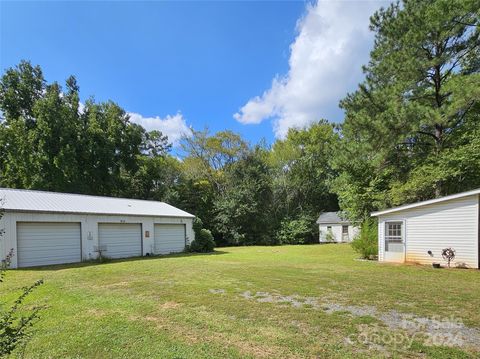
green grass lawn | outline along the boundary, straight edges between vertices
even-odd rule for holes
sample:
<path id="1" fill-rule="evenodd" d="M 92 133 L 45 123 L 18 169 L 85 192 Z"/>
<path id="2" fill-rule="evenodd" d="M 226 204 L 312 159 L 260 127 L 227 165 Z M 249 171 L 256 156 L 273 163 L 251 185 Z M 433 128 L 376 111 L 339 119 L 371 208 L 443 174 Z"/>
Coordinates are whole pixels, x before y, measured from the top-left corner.
<path id="1" fill-rule="evenodd" d="M 35 334 L 26 348 L 25 358 L 127 358 L 157 357 L 161 358 L 288 357 L 350 358 L 375 357 L 402 357 L 461 358 L 478 357 L 480 344 L 475 339 L 480 327 L 480 272 L 475 270 L 439 269 L 417 266 L 401 266 L 354 260 L 356 256 L 348 245 L 312 245 L 302 246 L 221 248 L 213 255 L 184 255 L 126 260 L 100 264 L 81 264 L 9 271 L 0 293 L 3 302 L 12 299 L 21 287 L 43 278 L 45 282 L 28 301 L 46 306 L 35 328 Z M 433 318 L 437 320 L 461 321 L 472 339 L 470 343 L 455 346 L 439 345 L 419 329 L 420 335 L 415 335 L 410 329 L 389 326 L 393 315 L 412 314 L 411 321 Z"/>

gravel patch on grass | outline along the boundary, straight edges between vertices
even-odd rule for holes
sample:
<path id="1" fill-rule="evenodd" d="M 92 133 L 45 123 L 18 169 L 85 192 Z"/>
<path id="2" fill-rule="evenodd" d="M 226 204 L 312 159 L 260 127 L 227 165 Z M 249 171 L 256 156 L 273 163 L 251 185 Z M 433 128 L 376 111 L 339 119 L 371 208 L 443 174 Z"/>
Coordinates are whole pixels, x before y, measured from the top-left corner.
<path id="1" fill-rule="evenodd" d="M 283 295 L 278 293 L 262 292 L 257 292 L 253 293 L 247 290 L 239 295 L 248 300 L 254 300 L 260 303 L 272 303 L 289 305 L 295 308 L 312 308 L 316 310 L 321 310 L 328 314 L 332 314 L 338 312 L 345 312 L 355 317 L 363 317 L 368 316 L 376 319 L 382 323 L 388 328 L 393 331 L 400 330 L 412 336 L 425 338 L 425 345 L 440 345 L 473 349 L 480 350 L 480 328 L 466 327 L 459 318 L 451 317 L 442 318 L 438 317 L 429 318 L 417 316 L 410 313 L 404 313 L 393 310 L 385 312 L 379 311 L 375 306 L 363 306 L 345 305 L 340 303 L 326 302 L 322 302 L 320 298 L 316 297 L 304 297 L 296 294 L 290 295 Z"/>
<path id="2" fill-rule="evenodd" d="M 213 294 L 221 294 L 225 293 L 225 290 L 223 289 L 209 289 L 209 292 Z"/>

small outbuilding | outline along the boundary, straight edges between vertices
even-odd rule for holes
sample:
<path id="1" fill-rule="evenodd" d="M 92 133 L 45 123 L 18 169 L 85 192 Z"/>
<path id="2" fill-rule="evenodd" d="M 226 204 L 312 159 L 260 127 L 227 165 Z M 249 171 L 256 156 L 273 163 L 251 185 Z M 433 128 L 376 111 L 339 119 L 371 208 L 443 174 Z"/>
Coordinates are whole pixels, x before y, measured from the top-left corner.
<path id="1" fill-rule="evenodd" d="M 358 228 L 352 225 L 345 217 L 341 212 L 323 212 L 319 217 L 316 223 L 319 225 L 319 243 L 340 242 L 351 242 L 358 232 Z"/>
<path id="2" fill-rule="evenodd" d="M 97 258 L 99 254 L 111 258 L 120 258 L 181 252 L 194 240 L 194 233 L 192 228 L 194 216 L 177 208 L 162 202 L 131 199 L 14 189 L 0 189 L 1 208 L 5 212 L 0 221 L 0 228 L 4 231 L 0 238 L 0 260 L 5 258 L 12 248 L 14 254 L 11 267 L 26 267 L 79 262 Z"/>
<path id="3" fill-rule="evenodd" d="M 480 215 L 479 207 L 480 189 L 470 191 L 375 212 L 371 215 L 378 218 L 379 260 L 387 262 L 413 262 L 422 264 L 445 263 L 442 257 L 442 250 L 446 248 L 454 248 L 456 256 L 453 264 L 461 267 L 480 268 L 480 231 L 479 227 Z"/>

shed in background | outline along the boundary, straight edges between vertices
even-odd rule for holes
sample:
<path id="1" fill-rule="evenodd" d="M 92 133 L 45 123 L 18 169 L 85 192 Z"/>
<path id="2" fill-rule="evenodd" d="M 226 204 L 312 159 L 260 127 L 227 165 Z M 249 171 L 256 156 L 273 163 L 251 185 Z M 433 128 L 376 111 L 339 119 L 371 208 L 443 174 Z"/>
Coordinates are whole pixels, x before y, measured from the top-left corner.
<path id="1" fill-rule="evenodd" d="M 325 212 L 321 214 L 316 222 L 319 226 L 319 243 L 327 243 L 332 242 L 336 243 L 343 242 L 351 242 L 358 233 L 358 228 L 351 224 L 344 216 L 341 212 Z"/>

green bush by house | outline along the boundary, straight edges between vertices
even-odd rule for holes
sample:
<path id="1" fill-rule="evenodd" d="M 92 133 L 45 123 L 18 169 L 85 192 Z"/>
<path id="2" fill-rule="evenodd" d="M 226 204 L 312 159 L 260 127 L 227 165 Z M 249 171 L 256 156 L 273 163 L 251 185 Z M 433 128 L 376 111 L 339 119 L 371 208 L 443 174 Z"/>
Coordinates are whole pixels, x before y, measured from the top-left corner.
<path id="1" fill-rule="evenodd" d="M 351 244 L 354 250 L 360 254 L 362 258 L 371 258 L 378 255 L 378 239 L 377 224 L 375 220 L 371 219 L 367 219 L 362 223 L 360 232 L 352 242 Z"/>
<path id="2" fill-rule="evenodd" d="M 195 252 L 204 253 L 211 252 L 215 249 L 215 244 L 213 236 L 210 230 L 203 228 L 203 223 L 200 218 L 196 217 L 193 223 L 193 229 L 195 233 L 195 240 L 191 244 L 189 248 L 191 252 Z"/>

